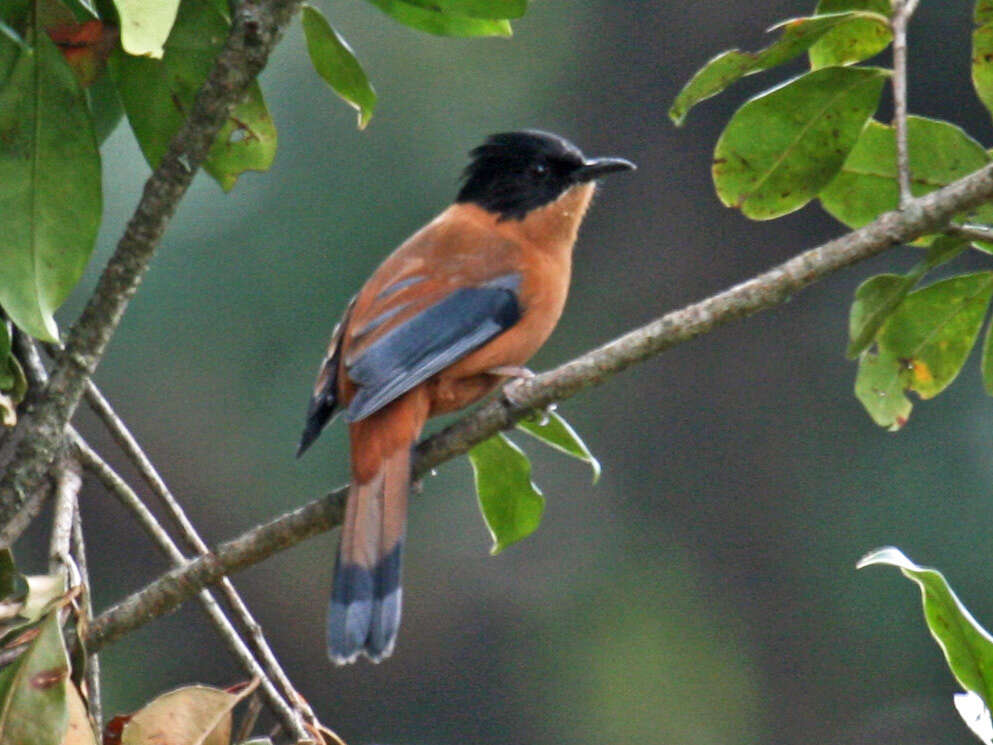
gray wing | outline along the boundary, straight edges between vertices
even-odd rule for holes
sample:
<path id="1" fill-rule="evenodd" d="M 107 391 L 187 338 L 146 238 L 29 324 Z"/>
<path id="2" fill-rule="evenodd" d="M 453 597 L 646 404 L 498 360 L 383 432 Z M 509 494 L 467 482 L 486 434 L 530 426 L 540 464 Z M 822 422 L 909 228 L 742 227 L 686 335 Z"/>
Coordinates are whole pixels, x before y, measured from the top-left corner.
<path id="1" fill-rule="evenodd" d="M 516 291 L 522 278 L 517 273 L 502 276 L 483 286 L 457 289 L 436 303 L 387 332 L 346 365 L 348 376 L 359 388 L 345 412 L 345 419 L 351 423 L 366 418 L 417 385 L 470 353 L 515 324 L 520 319 L 521 311 Z"/>

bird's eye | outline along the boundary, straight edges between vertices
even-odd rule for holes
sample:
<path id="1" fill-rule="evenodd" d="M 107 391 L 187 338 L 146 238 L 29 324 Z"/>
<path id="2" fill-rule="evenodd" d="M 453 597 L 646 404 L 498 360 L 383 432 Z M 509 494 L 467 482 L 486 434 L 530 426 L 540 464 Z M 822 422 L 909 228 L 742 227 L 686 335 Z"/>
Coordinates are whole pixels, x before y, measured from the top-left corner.
<path id="1" fill-rule="evenodd" d="M 530 172 L 532 176 L 540 178 L 544 178 L 548 174 L 549 170 L 547 165 L 543 163 L 535 163 L 530 166 Z"/>

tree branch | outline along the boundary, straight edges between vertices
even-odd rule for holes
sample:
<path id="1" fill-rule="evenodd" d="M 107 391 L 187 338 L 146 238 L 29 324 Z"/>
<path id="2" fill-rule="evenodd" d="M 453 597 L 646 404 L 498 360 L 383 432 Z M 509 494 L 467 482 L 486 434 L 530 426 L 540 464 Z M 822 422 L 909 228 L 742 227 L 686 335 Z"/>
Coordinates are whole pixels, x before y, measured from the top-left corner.
<path id="1" fill-rule="evenodd" d="M 284 700 L 272 681 L 246 645 L 209 590 L 202 587 L 193 592 L 232 655 L 247 674 L 260 680 L 262 694 L 279 720 L 297 742 L 312 742 L 291 703 Z M 138 517 L 139 521 L 173 562 L 181 565 L 184 560 L 182 553 L 143 503 L 130 487 L 71 427 L 69 433 L 80 462 L 102 482 L 107 490 L 121 501 L 126 508 Z M 98 651 L 88 643 L 92 634 L 87 634 L 85 641 L 89 652 Z"/>
<path id="2" fill-rule="evenodd" d="M 515 404 L 500 398 L 489 401 L 448 428 L 418 444 L 414 465 L 415 477 L 460 454 L 499 431 L 508 428 L 532 410 L 571 397 L 584 388 L 597 385 L 630 366 L 737 319 L 779 305 L 800 290 L 834 272 L 928 233 L 940 232 L 956 214 L 975 207 L 993 197 L 993 164 L 910 203 L 903 210 L 886 213 L 869 225 L 803 253 L 758 276 L 704 300 L 668 314 L 551 371 L 523 381 L 515 390 Z M 101 614 L 92 624 L 87 640 L 90 649 L 98 649 L 157 616 L 165 614 L 205 586 L 218 582 L 222 577 L 256 563 L 281 550 L 339 525 L 343 517 L 346 489 L 342 488 L 219 545 L 214 551 L 169 572 Z"/>
<path id="3" fill-rule="evenodd" d="M 201 555 L 209 553 L 209 549 L 152 462 L 130 430 L 98 388 L 92 381 L 88 381 L 84 395 L 87 404 L 103 423 L 174 521 L 188 549 Z M 317 718 L 310 706 L 296 690 L 269 644 L 261 627 L 231 581 L 225 577 L 219 582 L 219 589 L 242 635 L 254 649 L 259 662 L 280 690 L 288 705 L 296 709 L 302 719 L 316 726 Z M 182 557 L 178 563 L 184 564 Z"/>
<path id="4" fill-rule="evenodd" d="M 14 455 L 0 482 L 0 546 L 9 546 L 40 511 L 45 495 L 40 487 L 57 453 L 66 427 L 77 406 L 86 383 L 98 365 L 111 338 L 140 283 L 169 222 L 230 111 L 267 62 L 268 57 L 301 0 L 240 0 L 236 5 L 230 34 L 195 102 L 188 120 L 174 137 L 165 155 L 146 183 L 140 201 L 81 316 L 68 333 L 65 353 L 53 369 L 44 397 L 19 424 L 20 436 Z"/>

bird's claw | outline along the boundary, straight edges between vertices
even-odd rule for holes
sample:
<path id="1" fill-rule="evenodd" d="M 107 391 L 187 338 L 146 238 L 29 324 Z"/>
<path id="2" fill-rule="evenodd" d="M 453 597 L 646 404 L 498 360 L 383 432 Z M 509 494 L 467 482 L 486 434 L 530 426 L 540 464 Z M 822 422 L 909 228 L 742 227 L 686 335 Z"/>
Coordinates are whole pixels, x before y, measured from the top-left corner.
<path id="1" fill-rule="evenodd" d="M 516 407 L 523 407 L 527 405 L 526 401 L 519 395 L 518 390 L 525 382 L 531 378 L 535 377 L 534 373 L 526 368 L 517 368 L 525 373 L 523 374 L 514 375 L 513 379 L 507 382 L 503 388 L 503 396 L 510 404 Z M 557 404 L 553 402 L 543 407 L 536 407 L 535 410 L 539 417 L 539 425 L 543 427 L 547 426 L 551 415 L 557 408 Z"/>

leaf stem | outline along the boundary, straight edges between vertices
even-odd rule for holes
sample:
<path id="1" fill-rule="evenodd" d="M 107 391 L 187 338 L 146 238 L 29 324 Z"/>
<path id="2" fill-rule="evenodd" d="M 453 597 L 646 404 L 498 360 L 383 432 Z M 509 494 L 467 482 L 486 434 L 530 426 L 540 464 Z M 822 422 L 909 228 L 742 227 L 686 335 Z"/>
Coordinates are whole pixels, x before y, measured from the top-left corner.
<path id="1" fill-rule="evenodd" d="M 912 199 L 907 126 L 907 27 L 919 0 L 892 0 L 893 62 L 894 67 L 892 81 L 894 100 L 894 120 L 897 154 L 897 170 L 900 200 L 900 208 L 904 209 L 910 204 Z"/>

